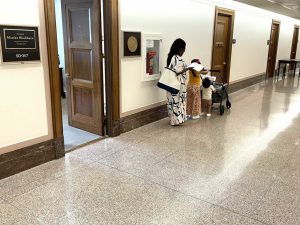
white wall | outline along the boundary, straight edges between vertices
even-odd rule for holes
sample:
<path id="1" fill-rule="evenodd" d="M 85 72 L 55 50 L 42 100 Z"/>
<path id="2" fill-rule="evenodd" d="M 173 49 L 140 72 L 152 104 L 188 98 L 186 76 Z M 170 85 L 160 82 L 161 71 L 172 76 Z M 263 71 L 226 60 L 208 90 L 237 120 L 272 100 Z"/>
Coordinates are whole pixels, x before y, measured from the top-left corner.
<path id="1" fill-rule="evenodd" d="M 294 27 L 295 23 L 293 23 L 290 21 L 283 21 L 285 22 L 281 22 L 280 29 L 279 42 L 277 55 L 277 59 L 284 58 L 290 58 L 292 43 Z"/>
<path id="2" fill-rule="evenodd" d="M 56 24 L 57 35 L 58 49 L 58 53 L 60 57 L 60 66 L 64 68 L 65 68 L 64 51 L 64 41 L 63 34 L 62 17 L 61 4 L 61 0 L 55 0 L 55 6 Z"/>
<path id="3" fill-rule="evenodd" d="M 296 20 L 270 12 L 229 0 L 155 0 L 151 1 L 145 0 L 120 0 L 120 29 L 130 31 L 139 31 L 147 33 L 161 33 L 163 38 L 162 51 L 163 62 L 165 62 L 167 54 L 172 43 L 177 38 L 183 38 L 187 44 L 186 52 L 183 57 L 187 63 L 194 58 L 200 58 L 203 64 L 209 68 L 211 64 L 212 41 L 213 35 L 213 28 L 215 12 L 215 6 L 219 6 L 235 11 L 234 37 L 238 42 L 233 46 L 232 51 L 230 82 L 234 82 L 257 74 L 264 73 L 266 69 L 268 50 L 267 40 L 270 38 L 270 34 L 272 19 L 277 19 L 281 21 L 281 28 L 278 52 L 278 58 L 285 58 L 289 57 L 291 48 L 292 36 L 294 24 L 300 24 L 300 22 Z M 128 58 L 121 57 L 121 117 L 132 112 L 140 111 L 149 106 L 160 103 L 165 100 L 165 92 L 160 90 L 156 86 L 156 81 L 141 82 L 142 70 L 142 57 Z M 120 36 L 120 52 L 122 52 L 122 36 Z"/>
<path id="4" fill-rule="evenodd" d="M 236 11 L 235 16 L 234 33 L 234 37 L 238 42 L 232 46 L 232 51 L 230 79 L 231 82 L 238 80 L 244 79 L 251 76 L 259 74 L 265 71 L 267 62 L 268 50 L 267 40 L 269 39 L 270 35 L 270 31 L 272 20 L 264 16 L 258 15 L 251 13 L 247 13 L 239 11 Z"/>
<path id="5" fill-rule="evenodd" d="M 51 114 L 49 90 L 49 76 L 48 74 L 45 29 L 43 5 L 41 0 L 11 0 L 1 4 L 0 11 L 0 24 L 11 25 L 16 25 L 39 26 L 40 45 L 41 57 L 41 62 L 36 63 L 16 64 L 0 64 L 0 150 L 0 154 L 47 140 L 53 138 L 51 122 Z"/>
<path id="6" fill-rule="evenodd" d="M 61 0 L 55 0 L 55 7 L 56 25 L 57 35 L 58 53 L 60 61 L 60 67 L 63 68 L 63 84 L 64 90 L 66 93 L 66 79 L 64 75 L 65 73 L 65 62 L 64 45 L 63 28 L 62 19 Z"/>

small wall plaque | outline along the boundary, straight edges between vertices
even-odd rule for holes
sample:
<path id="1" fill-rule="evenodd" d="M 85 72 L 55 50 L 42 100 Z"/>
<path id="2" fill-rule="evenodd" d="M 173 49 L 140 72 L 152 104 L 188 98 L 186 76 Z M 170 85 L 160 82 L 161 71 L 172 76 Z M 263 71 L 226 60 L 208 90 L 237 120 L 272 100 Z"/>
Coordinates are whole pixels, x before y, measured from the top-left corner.
<path id="1" fill-rule="evenodd" d="M 36 61 L 40 60 L 39 37 L 38 32 L 38 27 L 16 26 L 12 26 L 0 25 L 0 35 L 2 51 L 2 62 L 17 62 Z"/>
<path id="2" fill-rule="evenodd" d="M 123 50 L 124 56 L 141 56 L 141 32 L 132 32 L 124 31 L 123 34 Z"/>

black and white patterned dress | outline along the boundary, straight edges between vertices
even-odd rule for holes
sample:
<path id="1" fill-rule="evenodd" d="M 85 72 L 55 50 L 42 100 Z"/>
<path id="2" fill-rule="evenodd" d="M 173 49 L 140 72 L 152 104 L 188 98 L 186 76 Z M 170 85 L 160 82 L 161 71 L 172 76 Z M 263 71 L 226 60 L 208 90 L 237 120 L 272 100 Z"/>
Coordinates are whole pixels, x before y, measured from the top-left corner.
<path id="1" fill-rule="evenodd" d="M 176 95 L 172 94 L 169 92 L 167 92 L 167 103 L 168 113 L 170 120 L 170 124 L 173 125 L 178 125 L 182 123 L 186 120 L 186 105 L 187 91 L 186 93 L 187 85 L 187 77 L 186 73 L 182 73 L 184 74 L 181 74 L 177 77 L 181 83 L 180 90 L 178 94 Z M 180 56 L 176 55 L 174 55 L 171 60 L 171 62 L 169 66 L 169 68 L 177 72 L 178 73 L 182 71 L 182 70 L 186 68 L 186 64 L 185 63 Z"/>

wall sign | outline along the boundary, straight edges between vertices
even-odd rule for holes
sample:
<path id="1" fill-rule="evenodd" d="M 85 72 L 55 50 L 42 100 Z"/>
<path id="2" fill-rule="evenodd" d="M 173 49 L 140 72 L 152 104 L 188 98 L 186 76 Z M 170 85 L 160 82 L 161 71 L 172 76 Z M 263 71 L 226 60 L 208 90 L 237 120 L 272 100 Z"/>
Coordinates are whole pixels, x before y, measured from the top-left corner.
<path id="1" fill-rule="evenodd" d="M 38 27 L 16 26 L 10 26 L 0 25 L 0 34 L 2 53 L 2 62 L 16 62 L 35 61 L 40 61 L 39 40 L 38 31 Z"/>

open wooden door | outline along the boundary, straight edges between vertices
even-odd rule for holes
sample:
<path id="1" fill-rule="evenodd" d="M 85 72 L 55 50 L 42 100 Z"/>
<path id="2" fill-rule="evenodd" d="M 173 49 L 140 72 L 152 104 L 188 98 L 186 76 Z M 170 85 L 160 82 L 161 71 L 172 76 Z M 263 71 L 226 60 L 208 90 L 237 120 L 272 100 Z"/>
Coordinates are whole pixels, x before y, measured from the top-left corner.
<path id="1" fill-rule="evenodd" d="M 99 0 L 62 0 L 62 9 L 65 51 L 65 59 L 67 78 L 68 115 L 70 125 L 86 131 L 100 135 L 104 135 L 104 130 L 103 89 L 101 49 L 101 9 Z"/>
<path id="2" fill-rule="evenodd" d="M 280 22 L 276 21 L 274 21 L 272 22 L 271 31 L 269 45 L 269 49 L 267 65 L 267 77 L 273 77 L 275 70 L 277 54 L 278 45 L 280 28 Z"/>
<path id="3" fill-rule="evenodd" d="M 295 26 L 294 29 L 293 39 L 292 43 L 291 54 L 290 58 L 293 59 L 297 58 L 296 57 L 298 43 L 299 33 L 299 26 Z"/>
<path id="4" fill-rule="evenodd" d="M 216 8 L 215 26 L 213 42 L 212 65 L 211 69 L 220 71 L 220 75 L 216 73 L 215 75 L 218 82 L 227 83 L 229 82 L 231 55 L 233 30 L 234 18 L 234 11 L 224 9 Z"/>

